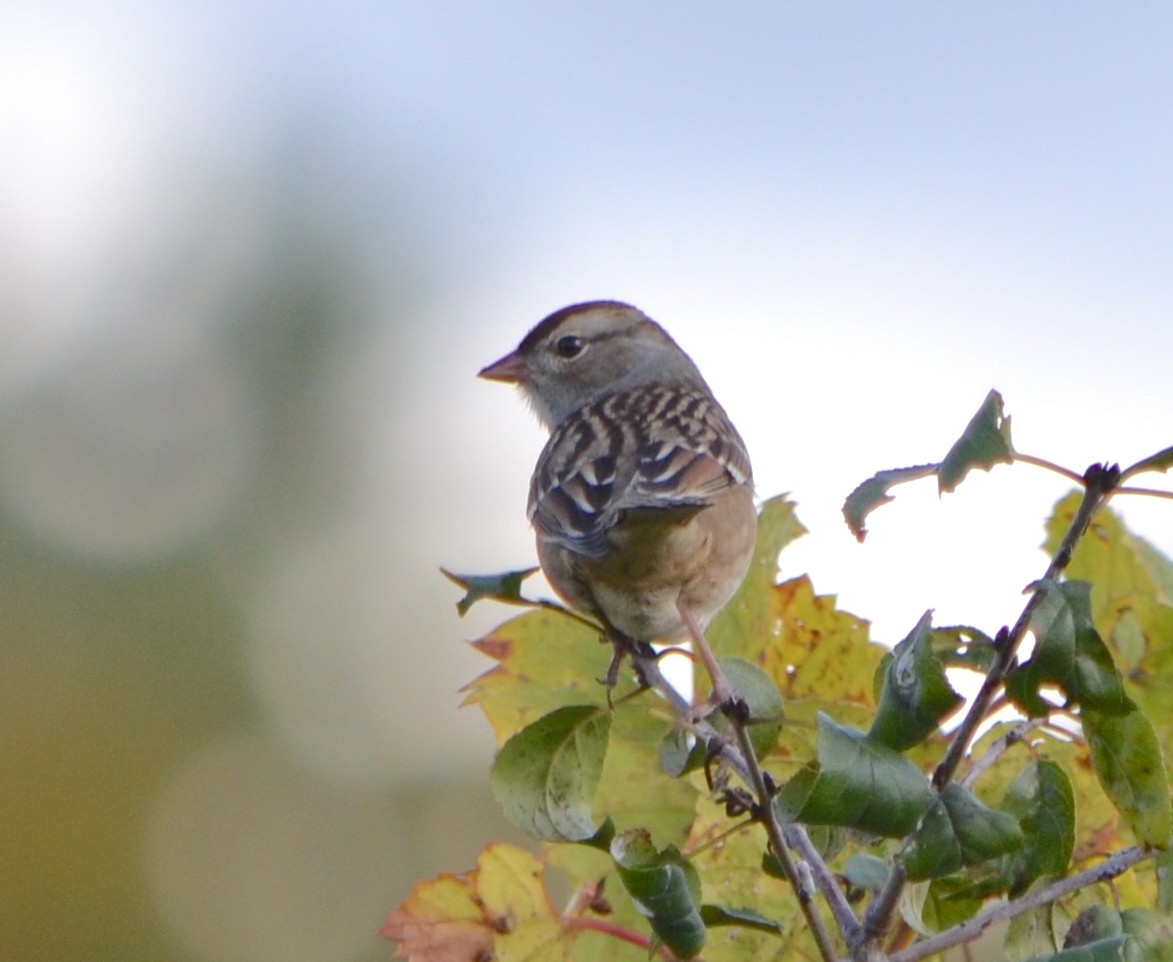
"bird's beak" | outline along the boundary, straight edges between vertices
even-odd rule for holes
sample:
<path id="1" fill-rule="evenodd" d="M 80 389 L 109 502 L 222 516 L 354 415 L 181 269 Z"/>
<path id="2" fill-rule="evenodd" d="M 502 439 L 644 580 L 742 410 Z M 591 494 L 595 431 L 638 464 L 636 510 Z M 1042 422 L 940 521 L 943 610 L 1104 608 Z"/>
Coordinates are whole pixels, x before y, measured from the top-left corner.
<path id="1" fill-rule="evenodd" d="M 508 383 L 519 384 L 525 380 L 525 362 L 518 352 L 514 351 L 482 369 L 477 375 L 482 378 Z"/>

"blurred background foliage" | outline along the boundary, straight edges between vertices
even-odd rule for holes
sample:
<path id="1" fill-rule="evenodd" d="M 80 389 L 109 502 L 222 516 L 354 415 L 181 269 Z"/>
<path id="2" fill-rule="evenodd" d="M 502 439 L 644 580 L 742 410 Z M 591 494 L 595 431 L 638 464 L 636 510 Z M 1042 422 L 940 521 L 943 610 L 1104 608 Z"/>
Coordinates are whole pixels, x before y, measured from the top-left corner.
<path id="1" fill-rule="evenodd" d="M 1055 3 L 974 8 L 751 5 L 734 12 L 701 4 L 403 3 L 281 6 L 115 2 L 99 9 L 55 0 L 0 9 L 0 721 L 0 959 L 336 962 L 387 957 L 376 928 L 414 880 L 471 866 L 482 840 L 507 835 L 487 795 L 491 735 L 474 712 L 458 712 L 459 687 L 489 666 L 464 644 L 509 613 L 477 610 L 460 624 L 440 564 L 462 571 L 518 569 L 534 559 L 523 515 L 525 483 L 542 435 L 511 395 L 471 377 L 549 310 L 586 297 L 622 297 L 649 309 L 694 353 L 750 443 L 761 494 L 793 491 L 812 536 L 788 551 L 792 565 L 895 641 L 933 604 L 940 620 L 998 624 L 1037 571 L 1040 522 L 1064 487 L 1019 476 L 975 481 L 967 500 L 906 497 L 860 551 L 837 515 L 844 494 L 878 468 L 938 457 L 991 385 L 1006 394 L 1020 445 L 1078 468 L 1098 457 L 1134 460 L 1169 442 L 1173 199 L 1168 101 L 1173 14 L 1144 4 L 1090 12 Z M 1133 528 L 1171 551 L 1167 510 L 1128 507 Z M 923 545 L 964 544 L 947 565 Z M 900 592 L 875 571 L 900 571 Z"/>

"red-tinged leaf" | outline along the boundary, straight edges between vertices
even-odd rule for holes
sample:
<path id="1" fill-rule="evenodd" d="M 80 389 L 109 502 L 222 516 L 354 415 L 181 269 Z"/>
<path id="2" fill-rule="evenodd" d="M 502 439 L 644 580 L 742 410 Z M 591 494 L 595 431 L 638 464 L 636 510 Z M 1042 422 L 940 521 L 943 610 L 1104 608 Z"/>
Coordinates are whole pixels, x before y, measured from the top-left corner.
<path id="1" fill-rule="evenodd" d="M 543 867 L 533 855 L 513 846 L 500 843 L 484 848 L 474 870 L 459 875 L 445 874 L 415 886 L 410 896 L 391 913 L 380 930 L 380 935 L 397 943 L 397 954 L 411 962 L 469 962 L 476 959 L 537 957 L 525 950 L 530 945 L 573 939 L 573 934 L 565 931 L 546 894 Z M 541 958 L 562 958 L 564 954 L 547 952 Z"/>
<path id="2" fill-rule="evenodd" d="M 1001 463 L 1012 463 L 1014 454 L 1010 433 L 1010 417 L 1004 414 L 1002 396 L 995 390 L 991 390 L 979 410 L 970 421 L 961 437 L 957 440 L 940 464 L 938 472 L 939 492 L 953 492 L 972 468 L 988 470 Z"/>
<path id="3" fill-rule="evenodd" d="M 472 959 L 488 958 L 493 948 L 493 930 L 476 899 L 475 888 L 468 876 L 446 875 L 415 886 L 411 896 L 390 913 L 380 930 L 380 936 L 398 943 L 397 954 L 411 962 L 468 962 Z"/>

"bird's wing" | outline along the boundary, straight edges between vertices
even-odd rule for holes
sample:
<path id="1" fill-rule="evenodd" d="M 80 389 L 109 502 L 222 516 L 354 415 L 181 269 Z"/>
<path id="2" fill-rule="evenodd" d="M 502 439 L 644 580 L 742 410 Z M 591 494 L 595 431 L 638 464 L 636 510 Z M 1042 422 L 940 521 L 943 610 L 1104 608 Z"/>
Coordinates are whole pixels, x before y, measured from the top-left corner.
<path id="1" fill-rule="evenodd" d="M 539 535 L 579 553 L 596 557 L 607 553 L 607 534 L 630 510 L 643 509 L 671 512 L 704 508 L 715 494 L 728 487 L 753 483 L 750 463 L 744 444 L 722 409 L 706 392 L 655 385 L 607 396 L 573 415 L 556 428 L 539 460 L 531 485 L 528 513 Z"/>

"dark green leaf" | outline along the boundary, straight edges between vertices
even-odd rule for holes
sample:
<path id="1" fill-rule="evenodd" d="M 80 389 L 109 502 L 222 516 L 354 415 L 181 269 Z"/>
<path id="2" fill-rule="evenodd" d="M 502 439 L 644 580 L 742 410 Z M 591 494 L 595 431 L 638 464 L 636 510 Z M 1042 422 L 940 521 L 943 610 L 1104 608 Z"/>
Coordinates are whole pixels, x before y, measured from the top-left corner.
<path id="1" fill-rule="evenodd" d="M 817 717 L 818 729 L 817 761 L 810 763 L 787 782 L 777 797 L 777 803 L 785 819 L 813 824 L 837 825 L 889 837 L 899 837 L 910 833 L 933 800 L 934 795 L 922 773 L 902 755 L 854 730 L 840 725 L 820 712 Z"/>
<path id="2" fill-rule="evenodd" d="M 756 756 L 759 760 L 766 758 L 776 745 L 781 730 L 784 707 L 781 694 L 772 679 L 758 666 L 742 658 L 730 657 L 719 660 L 728 681 L 749 709 L 749 722 L 747 731 Z M 716 720 L 716 727 L 723 731 L 728 729 L 730 721 L 722 716 Z"/>
<path id="3" fill-rule="evenodd" d="M 674 727 L 665 736 L 660 744 L 660 760 L 662 769 L 672 778 L 676 778 L 700 767 L 704 762 L 706 752 L 704 744 L 684 728 Z"/>
<path id="4" fill-rule="evenodd" d="M 925 613 L 909 635 L 898 644 L 882 664 L 882 680 L 877 711 L 868 737 L 900 752 L 918 743 L 937 728 L 941 720 L 962 704 L 963 699 L 953 691 L 945 675 L 944 668 L 934 649 L 930 611 Z"/>
<path id="5" fill-rule="evenodd" d="M 1120 478 L 1121 484 L 1127 478 L 1139 473 L 1151 471 L 1163 472 L 1173 468 L 1173 447 L 1168 447 L 1132 465 L 1123 471 Z"/>
<path id="6" fill-rule="evenodd" d="M 962 436 L 958 439 L 940 464 L 938 472 L 939 492 L 953 492 L 972 468 L 990 470 L 998 463 L 1012 463 L 1014 452 L 1010 435 L 1010 417 L 1003 414 L 1003 399 L 997 391 L 991 390 L 979 410 L 970 421 Z"/>
<path id="7" fill-rule="evenodd" d="M 842 510 L 847 525 L 858 541 L 862 542 L 866 536 L 865 522 L 867 515 L 880 506 L 893 500 L 888 491 L 896 485 L 927 477 L 937 472 L 938 464 L 927 464 L 881 471 L 856 487 L 846 498 Z"/>
<path id="8" fill-rule="evenodd" d="M 533 602 L 522 597 L 520 593 L 523 581 L 539 569 L 533 568 L 488 575 L 460 575 L 441 568 L 441 572 L 452 582 L 466 591 L 465 595 L 457 604 L 458 613 L 463 616 L 476 602 L 485 599 L 495 600 L 510 604 L 532 606 Z"/>
<path id="9" fill-rule="evenodd" d="M 1026 890 L 1034 880 L 1042 876 L 1060 876 L 1066 872 L 1074 846 L 1074 829 L 1075 807 L 1073 789 L 1065 771 L 1057 763 L 1041 760 L 1030 762 L 1014 780 L 1003 799 L 1002 810 L 1017 818 L 1024 836 L 1024 842 L 1018 849 L 1004 857 L 1005 872 L 1011 895 L 1017 895 Z"/>
<path id="10" fill-rule="evenodd" d="M 917 880 L 942 877 L 959 869 L 1007 854 L 1022 844 L 1023 834 L 1017 819 L 1009 813 L 991 809 L 981 803 L 965 788 L 954 783 L 945 787 L 932 807 L 922 820 L 902 860 L 910 879 Z"/>
<path id="11" fill-rule="evenodd" d="M 654 932 L 678 957 L 687 959 L 696 955 L 705 944 L 706 930 L 700 912 L 700 881 L 695 869 L 673 845 L 661 852 L 657 851 L 646 830 L 636 829 L 618 834 L 611 844 L 611 854 L 621 879 L 638 910 L 649 919 Z"/>
<path id="12" fill-rule="evenodd" d="M 730 908 L 709 904 L 701 905 L 700 913 L 703 921 L 707 927 L 726 926 L 740 926 L 779 935 L 783 930 L 778 923 L 751 909 L 745 908 Z"/>
<path id="13" fill-rule="evenodd" d="M 1141 711 L 1135 709 L 1124 715 L 1111 715 L 1087 709 L 1080 714 L 1090 750 L 1093 769 L 1108 798 L 1128 822 L 1140 843 L 1163 848 L 1169 845 L 1173 822 L 1168 775 L 1158 740 L 1151 724 Z"/>
<path id="14" fill-rule="evenodd" d="M 1031 620 L 1031 629 L 1036 639 L 1036 648 L 1029 661 L 1011 673 L 1007 680 L 1007 691 L 1013 701 L 1032 717 L 1046 716 L 1051 707 L 1039 694 L 1040 687 L 1050 682 L 1061 688 L 1070 701 L 1084 707 L 1104 712 L 1120 714 L 1133 709 L 1110 653 L 1093 624 L 1090 597 L 1091 585 L 1082 581 L 1039 581 L 1034 587 L 1043 594 Z"/>
<path id="15" fill-rule="evenodd" d="M 573 705 L 554 710 L 511 737 L 498 752 L 491 771 L 491 786 L 498 805 L 511 823 L 536 838 L 554 841 L 579 841 L 590 839 L 596 832 L 591 810 L 593 797 L 602 772 L 611 721 L 611 713 L 592 705 Z"/>

